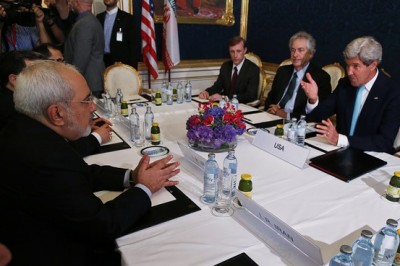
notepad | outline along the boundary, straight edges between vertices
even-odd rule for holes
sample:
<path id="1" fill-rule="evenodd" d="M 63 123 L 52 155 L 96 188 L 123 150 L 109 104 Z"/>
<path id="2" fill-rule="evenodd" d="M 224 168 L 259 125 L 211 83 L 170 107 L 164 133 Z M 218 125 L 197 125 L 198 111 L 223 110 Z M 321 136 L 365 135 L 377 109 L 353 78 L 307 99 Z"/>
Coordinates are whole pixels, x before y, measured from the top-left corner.
<path id="1" fill-rule="evenodd" d="M 358 177 L 371 171 L 381 167 L 387 164 L 387 162 L 366 153 L 361 150 L 356 149 L 349 147 L 350 148 L 341 149 L 332 151 L 320 156 L 315 157 L 311 159 L 309 164 L 314 167 L 335 177 L 346 182 Z"/>

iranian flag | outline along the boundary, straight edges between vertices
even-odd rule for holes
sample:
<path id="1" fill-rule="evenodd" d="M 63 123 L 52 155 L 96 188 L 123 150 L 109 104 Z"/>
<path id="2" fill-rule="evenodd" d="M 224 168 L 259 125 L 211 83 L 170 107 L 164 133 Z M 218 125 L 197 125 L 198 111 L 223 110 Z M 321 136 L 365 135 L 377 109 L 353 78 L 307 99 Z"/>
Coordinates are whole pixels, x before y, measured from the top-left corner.
<path id="1" fill-rule="evenodd" d="M 175 0 L 164 0 L 164 5 L 163 28 L 163 44 L 162 42 L 163 50 L 162 56 L 163 58 L 163 62 L 165 67 L 165 71 L 169 71 L 169 70 L 180 62 L 179 38 L 178 33 L 178 28 L 176 14 L 176 5 Z"/>

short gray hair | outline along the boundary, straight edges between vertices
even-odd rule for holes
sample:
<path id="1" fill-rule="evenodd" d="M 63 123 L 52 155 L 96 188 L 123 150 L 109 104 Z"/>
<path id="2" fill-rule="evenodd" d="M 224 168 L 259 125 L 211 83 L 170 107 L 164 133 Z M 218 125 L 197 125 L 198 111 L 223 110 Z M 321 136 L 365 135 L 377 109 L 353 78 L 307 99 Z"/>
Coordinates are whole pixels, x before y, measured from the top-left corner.
<path id="1" fill-rule="evenodd" d="M 316 51 L 316 42 L 313 36 L 308 33 L 304 31 L 301 31 L 296 33 L 290 38 L 289 43 L 289 50 L 291 50 L 293 42 L 297 39 L 303 39 L 307 40 L 307 48 L 308 50 L 313 56 Z"/>
<path id="2" fill-rule="evenodd" d="M 64 103 L 68 103 L 74 98 L 74 92 L 70 84 L 60 72 L 64 69 L 69 69 L 79 73 L 77 69 L 73 66 L 55 61 L 39 60 L 26 67 L 18 76 L 16 81 L 16 85 L 14 93 L 14 99 L 15 109 L 19 112 L 24 114 L 32 118 L 47 117 L 47 108 L 51 105 L 59 102 Z"/>
<path id="3" fill-rule="evenodd" d="M 379 64 L 382 59 L 382 47 L 380 43 L 370 36 L 366 36 L 355 39 L 348 44 L 343 52 L 344 59 L 350 59 L 355 58 L 358 56 L 363 63 L 368 66 L 376 60 Z"/>

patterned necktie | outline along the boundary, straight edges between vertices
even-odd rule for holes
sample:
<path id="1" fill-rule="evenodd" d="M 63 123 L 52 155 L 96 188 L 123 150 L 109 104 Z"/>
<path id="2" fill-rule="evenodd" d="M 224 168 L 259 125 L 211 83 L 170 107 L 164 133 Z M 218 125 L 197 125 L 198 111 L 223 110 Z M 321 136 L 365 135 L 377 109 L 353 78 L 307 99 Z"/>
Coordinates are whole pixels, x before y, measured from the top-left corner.
<path id="1" fill-rule="evenodd" d="M 285 94 L 279 103 L 279 105 L 281 108 L 285 108 L 286 103 L 292 98 L 296 85 L 297 78 L 297 74 L 295 71 L 290 82 L 287 90 Z"/>
<path id="2" fill-rule="evenodd" d="M 235 93 L 236 89 L 236 83 L 238 76 L 237 69 L 236 65 L 234 68 L 234 72 L 231 79 L 231 85 L 229 93 L 229 98 L 231 99 L 234 94 L 237 94 Z"/>
<path id="3" fill-rule="evenodd" d="M 357 122 L 361 107 L 361 104 L 363 92 L 365 88 L 365 86 L 363 85 L 359 87 L 357 93 L 354 107 L 353 112 L 351 125 L 350 132 L 349 136 L 353 136 L 355 128 L 355 126 Z"/>

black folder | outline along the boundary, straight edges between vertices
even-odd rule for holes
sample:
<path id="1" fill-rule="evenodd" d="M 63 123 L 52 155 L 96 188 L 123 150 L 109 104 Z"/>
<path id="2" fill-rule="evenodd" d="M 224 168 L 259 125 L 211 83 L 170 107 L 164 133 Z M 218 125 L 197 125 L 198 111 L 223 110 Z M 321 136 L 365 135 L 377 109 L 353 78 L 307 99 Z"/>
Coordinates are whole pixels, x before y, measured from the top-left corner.
<path id="1" fill-rule="evenodd" d="M 356 149 L 348 147 L 348 148 L 335 150 L 314 158 L 310 159 L 310 165 L 337 178 L 347 182 L 364 174 L 383 166 L 387 164 L 387 162 L 366 153 L 361 150 Z"/>
<path id="2" fill-rule="evenodd" d="M 148 213 L 141 218 L 130 231 L 133 232 L 141 230 L 164 222 L 195 212 L 201 209 L 188 197 L 179 189 L 175 186 L 165 187 L 165 189 L 175 197 L 175 200 L 151 207 Z"/>

